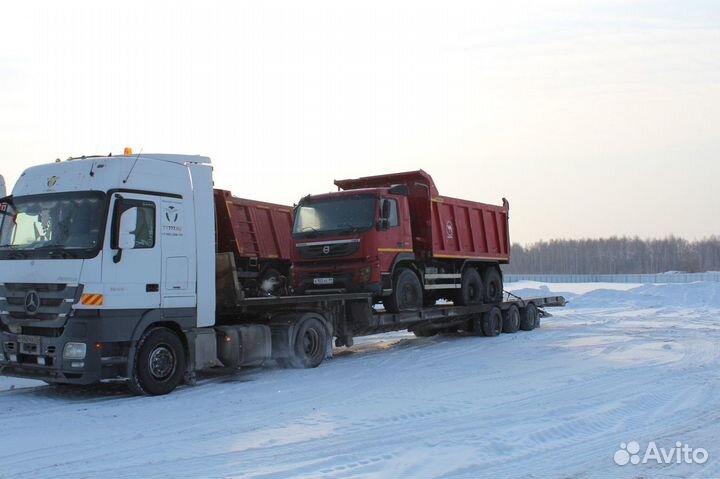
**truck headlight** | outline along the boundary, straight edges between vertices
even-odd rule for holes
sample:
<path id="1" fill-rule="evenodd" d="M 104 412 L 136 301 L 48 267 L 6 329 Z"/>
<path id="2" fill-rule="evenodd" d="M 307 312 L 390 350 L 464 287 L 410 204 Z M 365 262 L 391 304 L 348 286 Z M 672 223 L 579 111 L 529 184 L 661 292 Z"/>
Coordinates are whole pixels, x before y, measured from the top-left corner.
<path id="1" fill-rule="evenodd" d="M 361 283 L 367 283 L 370 281 L 372 273 L 372 265 L 368 265 L 364 267 L 362 267 L 359 271 L 359 279 Z"/>
<path id="2" fill-rule="evenodd" d="M 66 359 L 83 359 L 86 357 L 87 347 L 85 343 L 69 342 L 65 344 L 63 352 L 63 357 Z"/>

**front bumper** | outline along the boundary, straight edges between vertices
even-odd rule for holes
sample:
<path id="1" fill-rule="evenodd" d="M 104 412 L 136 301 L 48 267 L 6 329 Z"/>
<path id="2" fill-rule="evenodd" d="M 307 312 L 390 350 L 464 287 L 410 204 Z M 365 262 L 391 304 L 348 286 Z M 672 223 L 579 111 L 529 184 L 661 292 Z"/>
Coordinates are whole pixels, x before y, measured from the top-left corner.
<path id="1" fill-rule="evenodd" d="M 97 329 L 92 320 L 70 319 L 64 328 L 42 330 L 44 328 L 24 328 L 20 334 L 9 332 L 4 328 L 0 333 L 0 375 L 37 379 L 49 382 L 57 382 L 75 384 L 92 384 L 104 379 L 115 377 L 121 372 L 112 361 L 102 357 L 102 349 L 105 345 L 95 341 L 99 336 Z M 68 359 L 63 357 L 63 351 L 67 342 L 86 343 L 86 356 L 81 359 Z"/>
<path id="2" fill-rule="evenodd" d="M 333 265 L 329 263 L 321 267 L 296 265 L 293 266 L 294 287 L 296 292 L 300 294 L 325 293 L 336 292 L 369 292 L 378 297 L 382 292 L 379 270 L 379 264 L 361 262 L 342 265 Z"/>

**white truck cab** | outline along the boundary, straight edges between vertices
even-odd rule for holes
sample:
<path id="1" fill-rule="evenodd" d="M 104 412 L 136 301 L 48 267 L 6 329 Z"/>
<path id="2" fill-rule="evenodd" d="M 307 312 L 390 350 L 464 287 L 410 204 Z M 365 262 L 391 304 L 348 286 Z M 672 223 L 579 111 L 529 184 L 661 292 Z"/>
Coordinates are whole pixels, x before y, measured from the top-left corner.
<path id="1" fill-rule="evenodd" d="M 198 344 L 211 350 L 216 338 L 201 328 L 215 324 L 215 235 L 211 161 L 208 157 L 164 154 L 127 155 L 83 158 L 31 167 L 24 171 L 0 206 L 0 338 L 0 370 L 4 374 L 33 375 L 49 382 L 90 383 L 103 379 L 126 376 L 136 356 L 133 352 L 142 334 L 152 325 L 177 331 L 184 348 L 192 353 Z M 169 359 L 173 348 L 164 348 L 148 359 L 157 363 L 152 383 L 176 378 L 178 365 Z"/>

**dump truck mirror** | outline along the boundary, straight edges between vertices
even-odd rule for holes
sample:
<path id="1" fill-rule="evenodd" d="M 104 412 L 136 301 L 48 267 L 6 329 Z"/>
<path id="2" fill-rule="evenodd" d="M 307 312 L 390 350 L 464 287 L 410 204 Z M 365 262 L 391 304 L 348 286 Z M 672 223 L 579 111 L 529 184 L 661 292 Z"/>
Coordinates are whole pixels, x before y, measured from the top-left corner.
<path id="1" fill-rule="evenodd" d="M 377 228 L 380 230 L 384 230 L 388 229 L 389 221 L 388 221 L 390 214 L 390 210 L 391 206 L 389 201 L 385 199 L 381 199 L 381 209 L 380 218 L 377 223 Z"/>
<path id="2" fill-rule="evenodd" d="M 383 199 L 382 202 L 381 215 L 381 219 L 388 221 L 391 211 L 391 204 L 389 200 Z"/>

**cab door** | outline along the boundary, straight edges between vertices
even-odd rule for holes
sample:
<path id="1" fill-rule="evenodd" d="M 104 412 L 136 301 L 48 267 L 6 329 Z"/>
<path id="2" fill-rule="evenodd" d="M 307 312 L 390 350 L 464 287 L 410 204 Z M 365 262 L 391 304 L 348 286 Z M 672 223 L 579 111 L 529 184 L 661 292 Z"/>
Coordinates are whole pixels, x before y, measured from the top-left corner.
<path id="1" fill-rule="evenodd" d="M 381 198 L 380 205 L 380 213 L 382 229 L 381 234 L 377 235 L 378 255 L 380 259 L 380 267 L 383 272 L 390 272 L 394 260 L 398 254 L 412 254 L 413 250 L 409 219 L 404 214 L 407 210 L 407 199 L 402 196 L 389 196 Z"/>
<path id="2" fill-rule="evenodd" d="M 113 195 L 110 208 L 108 240 L 110 248 L 104 247 L 102 272 L 104 289 L 104 309 L 151 309 L 160 307 L 161 253 L 158 235 L 158 197 L 147 195 L 121 192 Z"/>
<path id="3" fill-rule="evenodd" d="M 163 271 L 161 285 L 161 304 L 163 308 L 192 308 L 196 307 L 195 258 L 195 241 L 192 203 L 188 202 L 187 207 L 182 198 L 161 198 L 160 207 L 160 231 Z"/>

